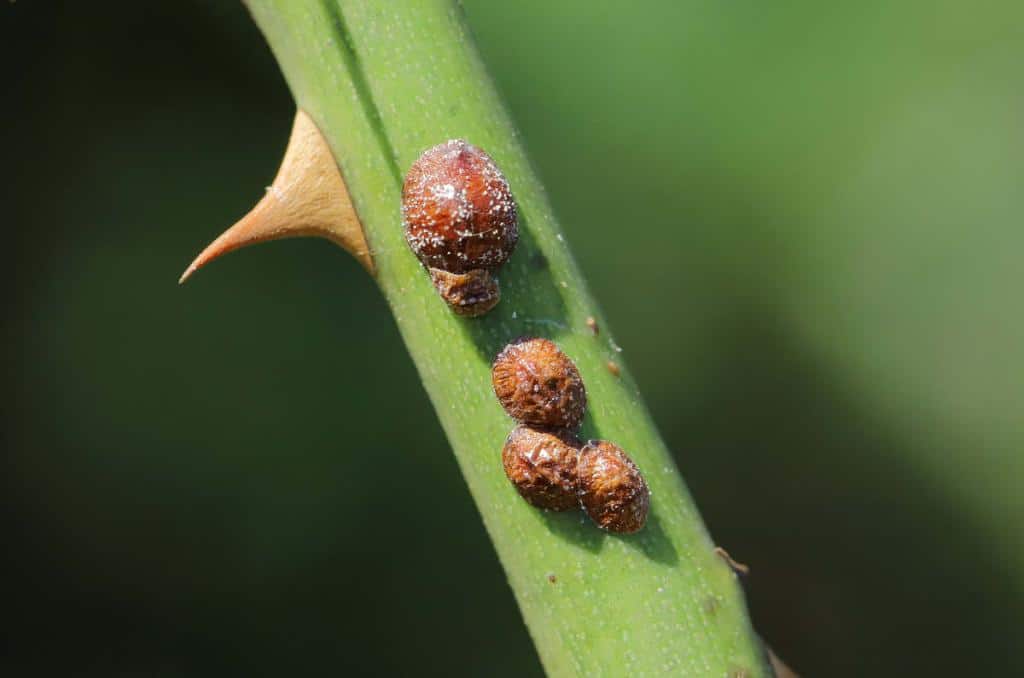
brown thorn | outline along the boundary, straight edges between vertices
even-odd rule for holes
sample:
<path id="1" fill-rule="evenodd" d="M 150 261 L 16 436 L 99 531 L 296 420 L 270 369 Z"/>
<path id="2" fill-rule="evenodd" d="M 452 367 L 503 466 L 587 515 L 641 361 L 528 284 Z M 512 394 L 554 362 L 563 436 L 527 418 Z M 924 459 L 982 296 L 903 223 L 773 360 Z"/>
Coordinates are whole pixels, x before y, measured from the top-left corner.
<path id="1" fill-rule="evenodd" d="M 715 546 L 714 552 L 728 564 L 735 574 L 745 576 L 749 575 L 750 569 L 747 565 L 734 560 L 724 548 Z"/>
<path id="2" fill-rule="evenodd" d="M 372 276 L 376 272 L 361 223 L 352 204 L 350 196 L 332 152 L 312 119 L 300 109 L 296 115 L 288 145 L 276 177 L 264 196 L 251 211 L 206 247 L 187 268 L 179 280 L 180 285 L 199 268 L 227 253 L 246 246 L 272 240 L 295 237 L 322 237 L 334 242 L 354 256 Z"/>
<path id="3" fill-rule="evenodd" d="M 770 664 L 775 674 L 776 678 L 799 678 L 799 676 L 787 665 L 775 655 L 771 648 L 767 648 Z"/>

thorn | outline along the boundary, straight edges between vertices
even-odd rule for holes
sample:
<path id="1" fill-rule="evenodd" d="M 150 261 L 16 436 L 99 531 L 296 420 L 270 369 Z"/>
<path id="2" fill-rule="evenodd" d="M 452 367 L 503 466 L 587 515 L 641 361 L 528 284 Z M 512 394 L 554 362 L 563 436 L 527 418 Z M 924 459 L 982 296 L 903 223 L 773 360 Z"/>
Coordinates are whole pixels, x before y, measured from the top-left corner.
<path id="1" fill-rule="evenodd" d="M 715 554 L 722 558 L 731 569 L 737 575 L 745 576 L 749 575 L 750 569 L 748 565 L 735 561 L 724 548 L 716 546 L 714 549 Z"/>
<path id="2" fill-rule="evenodd" d="M 771 666 L 774 671 L 776 678 L 799 678 L 799 676 L 775 654 L 771 648 L 766 648 Z"/>
<path id="3" fill-rule="evenodd" d="M 350 196 L 332 152 L 311 118 L 300 109 L 296 115 L 290 139 L 277 175 L 263 197 L 252 210 L 207 246 L 186 269 L 179 280 L 182 284 L 198 269 L 223 255 L 242 247 L 272 240 L 295 237 L 323 237 L 336 243 L 355 257 L 372 276 L 376 272 L 361 223 L 352 204 Z"/>

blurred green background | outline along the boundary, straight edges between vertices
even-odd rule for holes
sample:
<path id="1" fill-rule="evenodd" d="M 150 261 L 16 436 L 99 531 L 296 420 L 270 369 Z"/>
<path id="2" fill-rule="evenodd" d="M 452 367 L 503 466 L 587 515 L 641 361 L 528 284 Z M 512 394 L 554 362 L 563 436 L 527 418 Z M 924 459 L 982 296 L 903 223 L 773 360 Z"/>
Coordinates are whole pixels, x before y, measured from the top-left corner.
<path id="1" fill-rule="evenodd" d="M 1019 2 L 578 2 L 465 0 L 465 11 L 585 270 L 717 542 L 753 568 L 746 584 L 756 627 L 792 666 L 808 676 L 1022 675 L 1024 467 L 1024 317 L 1021 312 L 1024 193 L 1024 9 Z M 268 49 L 240 2 L 61 3 L 23 0 L 0 6 L 0 54 L 4 68 L 3 159 L 6 395 L 2 426 L 5 632 L 0 667 L 5 675 L 538 675 L 541 670 L 508 586 L 385 304 L 358 265 L 324 241 L 288 241 L 232 255 L 179 288 L 176 278 L 198 249 L 248 209 L 272 178 L 290 127 L 293 104 Z"/>

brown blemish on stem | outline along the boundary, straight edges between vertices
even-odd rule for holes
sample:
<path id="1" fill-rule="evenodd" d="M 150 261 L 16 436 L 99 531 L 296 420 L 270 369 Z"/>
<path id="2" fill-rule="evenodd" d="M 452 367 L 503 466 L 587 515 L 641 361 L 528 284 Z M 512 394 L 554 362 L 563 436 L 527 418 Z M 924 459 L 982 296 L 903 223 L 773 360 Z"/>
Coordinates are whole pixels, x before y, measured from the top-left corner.
<path id="1" fill-rule="evenodd" d="M 322 237 L 332 241 L 353 255 L 372 276 L 376 272 L 362 225 L 352 204 L 351 198 L 329 146 L 311 118 L 304 111 L 298 110 L 287 147 L 277 175 L 264 196 L 252 210 L 204 249 L 184 272 L 179 281 L 183 283 L 198 269 L 222 255 L 246 246 L 273 240 L 296 237 Z"/>
<path id="2" fill-rule="evenodd" d="M 619 365 L 613 361 L 607 361 L 607 367 L 608 371 L 615 377 L 619 377 L 621 372 Z"/>

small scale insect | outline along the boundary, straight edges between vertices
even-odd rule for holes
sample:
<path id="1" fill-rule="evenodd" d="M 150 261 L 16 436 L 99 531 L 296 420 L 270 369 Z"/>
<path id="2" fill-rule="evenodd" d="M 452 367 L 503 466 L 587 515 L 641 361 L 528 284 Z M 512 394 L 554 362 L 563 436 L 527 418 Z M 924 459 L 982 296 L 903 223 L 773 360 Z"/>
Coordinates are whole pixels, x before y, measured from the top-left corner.
<path id="1" fill-rule="evenodd" d="M 634 533 L 643 528 L 649 511 L 650 499 L 648 486 L 635 464 L 622 448 L 608 441 L 590 441 L 581 449 L 577 467 L 580 503 L 587 515 L 601 528 L 615 533 Z"/>
<path id="2" fill-rule="evenodd" d="M 454 139 L 428 149 L 413 164 L 404 179 L 401 210 L 406 241 L 424 266 L 431 270 L 435 285 L 442 297 L 458 312 L 459 297 L 444 296 L 451 293 L 451 287 L 437 284 L 438 271 L 454 274 L 472 274 L 471 284 L 478 289 L 494 290 L 485 303 L 468 304 L 476 311 L 462 315 L 478 315 L 489 310 L 498 302 L 497 283 L 489 279 L 490 273 L 506 262 L 518 242 L 518 209 L 506 179 L 492 159 L 481 149 L 461 139 Z"/>
<path id="3" fill-rule="evenodd" d="M 519 422 L 537 426 L 575 429 L 580 425 L 586 409 L 586 391 L 581 377 L 573 361 L 552 342 L 542 338 L 522 338 L 507 345 L 497 356 L 492 367 L 492 382 L 495 394 L 507 413 Z"/>
<path id="4" fill-rule="evenodd" d="M 496 280 L 486 270 L 476 269 L 463 273 L 453 273 L 435 268 L 428 268 L 434 287 L 456 314 L 469 317 L 475 317 L 490 311 L 500 300 L 500 290 Z"/>
<path id="5" fill-rule="evenodd" d="M 507 438 L 502 453 L 503 465 L 506 475 L 518 492 L 527 502 L 536 507 L 556 511 L 570 510 L 578 507 L 576 471 L 580 442 L 571 431 L 563 429 L 537 429 L 521 425 L 514 429 Z"/>

